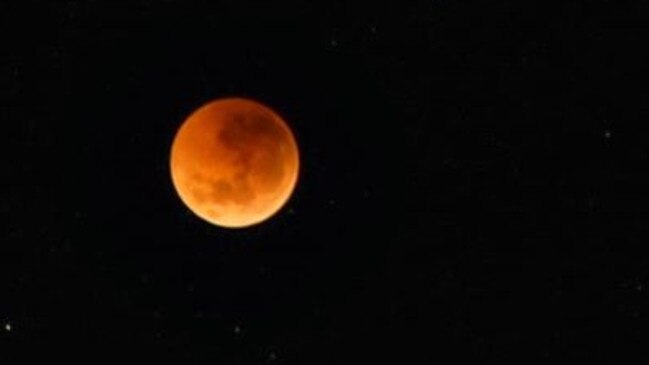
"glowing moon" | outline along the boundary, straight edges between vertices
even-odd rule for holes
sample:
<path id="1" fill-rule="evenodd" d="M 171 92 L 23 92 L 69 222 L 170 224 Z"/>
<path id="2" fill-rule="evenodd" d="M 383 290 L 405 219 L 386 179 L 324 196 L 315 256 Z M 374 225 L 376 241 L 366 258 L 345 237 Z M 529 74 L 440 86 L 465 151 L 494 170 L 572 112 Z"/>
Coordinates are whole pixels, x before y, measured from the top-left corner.
<path id="1" fill-rule="evenodd" d="M 280 210 L 293 193 L 298 178 L 299 162 L 298 148 L 294 136 L 286 123 L 276 112 L 256 101 L 240 98 L 227 98 L 213 101 L 199 108 L 181 125 L 172 144 L 170 162 L 172 181 L 177 193 L 186 206 L 199 217 L 215 225 L 232 228 L 246 227 L 266 220 Z"/>

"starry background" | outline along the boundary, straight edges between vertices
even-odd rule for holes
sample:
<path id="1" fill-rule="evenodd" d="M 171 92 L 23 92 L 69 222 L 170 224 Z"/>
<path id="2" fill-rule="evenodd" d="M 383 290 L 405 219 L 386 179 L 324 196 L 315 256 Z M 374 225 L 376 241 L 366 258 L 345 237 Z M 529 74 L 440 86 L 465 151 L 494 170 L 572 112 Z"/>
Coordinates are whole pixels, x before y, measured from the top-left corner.
<path id="1" fill-rule="evenodd" d="M 649 119 L 647 2 L 640 0 L 594 1 L 437 1 L 257 3 L 230 1 L 196 3 L 169 1 L 92 2 L 0 2 L 0 118 L 2 122 L 0 219 L 0 359 L 14 361 L 18 358 L 171 360 L 179 363 L 260 364 L 343 364 L 382 360 L 391 363 L 475 363 L 585 361 L 627 363 L 649 358 L 643 349 L 649 336 L 648 136 L 645 125 Z M 292 126 L 301 150 L 302 169 L 295 195 L 275 218 L 254 228 L 232 231 L 209 226 L 193 216 L 179 201 L 170 183 L 168 159 L 171 140 L 180 123 L 193 109 L 215 98 L 234 95 L 255 98 L 275 108 Z"/>

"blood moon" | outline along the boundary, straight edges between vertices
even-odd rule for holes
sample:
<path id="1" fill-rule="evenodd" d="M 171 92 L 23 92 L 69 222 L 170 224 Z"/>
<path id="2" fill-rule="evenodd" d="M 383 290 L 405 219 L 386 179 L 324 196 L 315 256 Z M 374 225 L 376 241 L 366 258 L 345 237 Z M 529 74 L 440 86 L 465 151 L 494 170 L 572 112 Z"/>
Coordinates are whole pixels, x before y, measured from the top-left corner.
<path id="1" fill-rule="evenodd" d="M 201 218 L 215 225 L 231 228 L 247 227 L 264 221 L 280 210 L 293 193 L 298 178 L 299 164 L 299 153 L 295 139 L 286 122 L 274 111 L 259 102 L 242 98 L 224 98 L 206 104 L 190 115 L 178 130 L 171 147 L 170 165 L 173 184 L 180 198 L 191 211 Z"/>

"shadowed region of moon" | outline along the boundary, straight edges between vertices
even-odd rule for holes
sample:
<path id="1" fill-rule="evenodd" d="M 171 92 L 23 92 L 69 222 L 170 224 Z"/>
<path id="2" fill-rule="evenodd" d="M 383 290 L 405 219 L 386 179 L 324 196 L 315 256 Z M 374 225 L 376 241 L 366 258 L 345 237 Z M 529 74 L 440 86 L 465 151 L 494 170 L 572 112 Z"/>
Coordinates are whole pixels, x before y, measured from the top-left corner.
<path id="1" fill-rule="evenodd" d="M 285 121 L 274 111 L 258 102 L 241 98 L 228 98 L 214 101 L 198 109 L 180 127 L 172 144 L 170 161 L 172 180 L 179 197 L 196 215 L 211 223 L 226 227 L 244 227 L 260 223 L 275 214 L 289 199 L 297 182 L 299 166 L 299 157 L 297 145 L 293 135 Z"/>

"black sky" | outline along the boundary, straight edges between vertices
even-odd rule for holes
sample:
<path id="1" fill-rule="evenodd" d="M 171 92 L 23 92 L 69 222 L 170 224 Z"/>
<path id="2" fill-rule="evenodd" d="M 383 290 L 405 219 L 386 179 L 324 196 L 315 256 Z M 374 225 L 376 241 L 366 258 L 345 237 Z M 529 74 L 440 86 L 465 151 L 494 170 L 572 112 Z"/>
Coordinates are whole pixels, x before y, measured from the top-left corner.
<path id="1" fill-rule="evenodd" d="M 649 336 L 648 167 L 648 7 L 644 1 L 461 1 L 252 3 L 212 1 L 201 4 L 170 1 L 4 2 L 0 5 L 0 119 L 3 125 L 0 248 L 0 358 L 107 359 L 171 360 L 178 363 L 263 364 L 427 363 L 559 363 L 565 360 L 628 363 L 648 358 L 644 347 Z M 272 106 L 290 123 L 300 146 L 302 165 L 297 191 L 276 218 L 248 230 L 226 230 L 204 224 L 183 206 L 171 186 L 168 161 L 172 137 L 186 116 L 205 102 L 225 96 L 248 96 Z"/>

